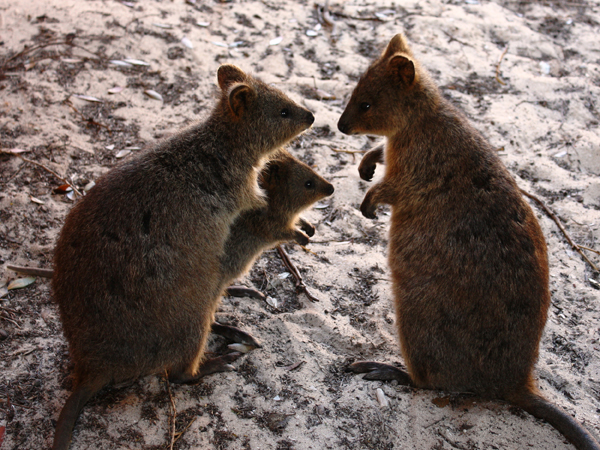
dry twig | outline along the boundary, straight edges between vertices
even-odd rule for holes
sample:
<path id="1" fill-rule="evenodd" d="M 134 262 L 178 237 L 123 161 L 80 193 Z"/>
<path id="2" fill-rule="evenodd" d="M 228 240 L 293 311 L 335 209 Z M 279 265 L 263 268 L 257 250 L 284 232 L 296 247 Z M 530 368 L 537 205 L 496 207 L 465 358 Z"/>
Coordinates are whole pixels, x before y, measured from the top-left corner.
<path id="1" fill-rule="evenodd" d="M 42 168 L 53 175 L 67 185 L 72 188 L 74 192 L 80 196 L 83 194 L 73 185 L 69 181 L 62 177 L 52 170 L 43 164 L 33 160 L 24 157 L 16 153 L 5 150 L 0 149 L 0 153 L 2 153 L 18 157 L 25 162 L 36 165 Z"/>
<path id="2" fill-rule="evenodd" d="M 495 77 L 498 82 L 503 85 L 506 85 L 506 83 L 500 79 L 500 66 L 502 61 L 508 50 L 508 45 L 507 45 L 500 57 L 496 67 L 496 75 Z"/>
<path id="3" fill-rule="evenodd" d="M 310 293 L 301 276 L 298 270 L 295 266 L 286 252 L 280 244 L 276 248 L 286 267 L 295 279 L 295 286 L 297 292 L 303 292 L 311 302 L 319 302 L 319 299 L 314 296 Z"/>
<path id="4" fill-rule="evenodd" d="M 575 251 L 577 251 L 588 264 L 596 271 L 600 271 L 598 267 L 582 252 L 582 247 L 574 243 L 570 237 L 562 224 L 558 218 L 540 199 L 533 195 L 522 189 L 521 188 L 521 193 L 527 197 L 535 201 L 557 225 L 565 237 L 567 241 Z"/>
<path id="5" fill-rule="evenodd" d="M 173 397 L 171 391 L 170 384 L 167 371 L 165 371 L 165 381 L 170 401 L 172 412 L 171 420 L 170 443 L 170 450 L 172 450 L 175 442 L 175 433 L 176 417 L 177 413 Z"/>

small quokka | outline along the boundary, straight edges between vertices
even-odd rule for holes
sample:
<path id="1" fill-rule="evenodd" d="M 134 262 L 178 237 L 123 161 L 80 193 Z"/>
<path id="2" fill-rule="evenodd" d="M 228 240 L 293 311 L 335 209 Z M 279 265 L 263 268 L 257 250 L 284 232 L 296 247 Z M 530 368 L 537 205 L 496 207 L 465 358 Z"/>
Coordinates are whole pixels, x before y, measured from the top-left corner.
<path id="1" fill-rule="evenodd" d="M 259 186 L 266 191 L 268 206 L 242 213 L 232 225 L 221 261 L 222 281 L 224 287 L 247 271 L 262 251 L 284 242 L 293 241 L 305 246 L 316 230 L 310 223 L 299 217 L 300 213 L 314 203 L 334 193 L 334 187 L 311 168 L 294 157 L 285 150 L 281 150 L 269 161 L 259 175 Z M 295 228 L 299 225 L 300 229 Z"/>
<path id="2" fill-rule="evenodd" d="M 546 244 L 537 220 L 516 184 L 490 145 L 441 94 L 427 73 L 415 59 L 404 37 L 399 34 L 393 38 L 383 53 L 361 77 L 337 126 L 342 133 L 384 135 L 387 139 L 385 150 L 377 149 L 366 155 L 360 169 L 362 178 L 371 179 L 377 163 L 385 159 L 385 173 L 382 180 L 369 189 L 360 207 L 364 217 L 373 218 L 378 204 L 391 204 L 388 262 L 392 275 L 398 333 L 407 372 L 390 365 L 372 362 L 355 362 L 348 369 L 357 373 L 367 373 L 365 379 L 394 380 L 420 388 L 472 393 L 485 398 L 505 400 L 550 423 L 580 450 L 600 448 L 593 436 L 568 414 L 542 397 L 537 389 L 533 371 L 550 301 Z"/>
<path id="3" fill-rule="evenodd" d="M 53 449 L 68 449 L 75 422 L 87 400 L 105 385 L 156 373 L 168 373 L 169 380 L 176 383 L 193 383 L 206 374 L 227 370 L 240 353 L 205 359 L 204 349 L 221 293 L 221 259 L 231 226 L 241 212 L 266 207 L 267 201 L 257 182 L 258 172 L 267 158 L 288 141 L 311 126 L 315 116 L 278 90 L 265 84 L 232 65 L 222 65 L 217 72 L 221 93 L 216 105 L 207 119 L 155 145 L 151 150 L 107 173 L 73 208 L 67 216 L 55 249 L 52 286 L 74 365 L 74 388 L 59 416 Z"/>

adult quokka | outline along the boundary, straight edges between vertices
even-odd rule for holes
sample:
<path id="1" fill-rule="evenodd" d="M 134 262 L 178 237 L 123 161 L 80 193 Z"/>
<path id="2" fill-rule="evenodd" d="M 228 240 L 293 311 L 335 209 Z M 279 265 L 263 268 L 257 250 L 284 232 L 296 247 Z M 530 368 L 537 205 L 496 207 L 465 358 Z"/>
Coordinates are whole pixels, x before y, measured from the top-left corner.
<path id="1" fill-rule="evenodd" d="M 354 372 L 366 373 L 369 379 L 395 379 L 404 384 L 422 388 L 472 393 L 485 398 L 505 400 L 550 423 L 580 450 L 600 448 L 594 437 L 573 418 L 538 394 L 533 371 L 550 301 L 546 244 L 537 220 L 511 177 L 491 146 L 440 93 L 433 81 L 415 59 L 403 36 L 396 35 L 385 50 L 360 79 L 338 124 L 342 133 L 384 135 L 387 139 L 385 150 L 376 149 L 365 156 L 360 173 L 368 180 L 385 154 L 385 173 L 382 180 L 369 189 L 360 207 L 364 217 L 373 218 L 378 204 L 391 204 L 391 217 L 388 261 L 392 275 L 399 340 L 407 370 L 372 362 L 356 362 L 348 368 Z"/>
<path id="2" fill-rule="evenodd" d="M 257 183 L 257 174 L 266 158 L 295 136 L 310 127 L 314 120 L 312 113 L 296 104 L 281 92 L 246 74 L 234 65 L 224 65 L 217 70 L 221 96 L 207 119 L 157 144 L 150 150 L 108 172 L 73 208 L 67 216 L 55 250 L 52 286 L 74 365 L 74 388 L 59 416 L 53 449 L 68 449 L 75 422 L 87 400 L 105 385 L 165 371 L 173 383 L 192 383 L 207 374 L 227 370 L 240 353 L 205 359 L 204 349 L 221 293 L 221 260 L 231 225 L 241 212 L 266 206 L 267 202 Z"/>

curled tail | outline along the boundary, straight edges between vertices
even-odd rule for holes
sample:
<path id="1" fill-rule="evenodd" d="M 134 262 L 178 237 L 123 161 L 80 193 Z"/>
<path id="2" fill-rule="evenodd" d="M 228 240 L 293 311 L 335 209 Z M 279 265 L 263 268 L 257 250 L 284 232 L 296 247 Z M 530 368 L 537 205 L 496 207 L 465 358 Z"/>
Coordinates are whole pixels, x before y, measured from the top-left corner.
<path id="1" fill-rule="evenodd" d="M 536 393 L 531 391 L 512 396 L 507 400 L 518 406 L 535 417 L 544 420 L 550 424 L 574 445 L 579 450 L 600 450 L 600 446 L 597 441 L 587 429 L 561 408 L 551 403 Z"/>
<path id="2" fill-rule="evenodd" d="M 59 416 L 56 428 L 52 450 L 67 450 L 71 441 L 73 429 L 82 409 L 89 399 L 107 383 L 101 382 L 93 384 L 89 383 L 82 383 L 77 386 L 68 398 Z"/>

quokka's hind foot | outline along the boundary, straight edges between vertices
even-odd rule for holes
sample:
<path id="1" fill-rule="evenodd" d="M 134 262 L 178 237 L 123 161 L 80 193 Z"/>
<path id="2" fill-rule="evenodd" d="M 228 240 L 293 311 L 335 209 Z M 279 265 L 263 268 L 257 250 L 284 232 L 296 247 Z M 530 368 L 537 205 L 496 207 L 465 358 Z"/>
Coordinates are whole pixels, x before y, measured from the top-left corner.
<path id="1" fill-rule="evenodd" d="M 239 352 L 233 352 L 228 354 L 213 358 L 207 359 L 200 365 L 195 375 L 192 375 L 185 371 L 176 372 L 169 374 L 169 381 L 178 384 L 194 384 L 200 381 L 201 378 L 207 375 L 220 372 L 229 372 L 235 370 L 231 363 L 237 360 L 243 354 Z"/>
<path id="2" fill-rule="evenodd" d="M 394 380 L 398 381 L 402 385 L 412 386 L 413 384 L 411 379 L 407 372 L 392 365 L 370 361 L 360 361 L 352 364 L 347 367 L 346 371 L 356 373 L 365 373 L 364 379 L 371 380 L 389 381 Z"/>
<path id="3" fill-rule="evenodd" d="M 243 344 L 253 349 L 257 348 L 261 348 L 261 345 L 249 334 L 236 327 L 228 325 L 224 325 L 217 322 L 214 322 L 211 327 L 213 333 L 217 334 L 226 338 L 236 343 Z"/>
<path id="4" fill-rule="evenodd" d="M 266 296 L 261 292 L 253 288 L 249 288 L 244 286 L 231 286 L 226 289 L 226 295 L 234 297 L 247 297 L 256 299 L 261 300 L 265 300 Z"/>

